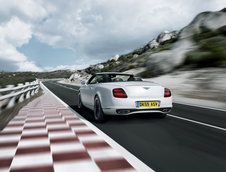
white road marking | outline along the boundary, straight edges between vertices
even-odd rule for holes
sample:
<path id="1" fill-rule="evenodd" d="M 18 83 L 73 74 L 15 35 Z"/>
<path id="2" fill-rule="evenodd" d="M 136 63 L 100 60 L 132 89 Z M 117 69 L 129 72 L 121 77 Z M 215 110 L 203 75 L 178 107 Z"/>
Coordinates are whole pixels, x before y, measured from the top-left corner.
<path id="1" fill-rule="evenodd" d="M 216 126 L 209 124 L 208 124 L 201 122 L 189 119 L 182 117 L 176 116 L 171 114 L 167 114 L 168 116 L 179 119 L 187 121 L 201 125 L 208 127 L 209 127 L 220 130 L 225 131 L 226 131 L 226 129 L 221 127 Z"/>
<path id="2" fill-rule="evenodd" d="M 195 105 L 193 104 L 180 102 L 174 101 L 173 103 L 185 105 L 197 107 L 208 109 L 220 111 L 226 112 L 226 109 L 222 109 L 211 107 L 199 105 Z"/>
<path id="3" fill-rule="evenodd" d="M 41 82 L 41 87 L 48 91 L 58 100 L 66 107 L 69 109 L 77 116 L 88 126 L 100 136 L 110 145 L 116 150 L 121 153 L 124 157 L 137 171 L 148 172 L 154 172 L 154 170 L 150 168 L 150 167 L 145 164 L 135 156 L 115 141 L 102 131 L 95 126 L 90 122 L 88 121 L 78 113 L 76 112 L 69 106 L 63 101 L 59 98 L 53 93 Z"/>

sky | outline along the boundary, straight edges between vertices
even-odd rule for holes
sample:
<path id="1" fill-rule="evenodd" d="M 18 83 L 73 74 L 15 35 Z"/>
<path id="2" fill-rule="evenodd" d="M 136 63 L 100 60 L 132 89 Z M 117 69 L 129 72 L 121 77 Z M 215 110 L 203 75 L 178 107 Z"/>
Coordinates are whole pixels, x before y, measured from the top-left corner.
<path id="1" fill-rule="evenodd" d="M 192 19 L 199 13 L 205 11 L 217 11 L 226 7 L 226 0 L 143 0 L 47 0 L 0 0 L 0 71 L 36 71 L 40 72 L 67 69 L 73 70 L 86 68 L 90 65 L 105 61 L 109 59 L 116 54 L 124 54 L 142 46 L 146 43 L 155 38 L 160 33 L 165 30 L 171 31 L 175 30 L 179 30 L 191 22 Z"/>

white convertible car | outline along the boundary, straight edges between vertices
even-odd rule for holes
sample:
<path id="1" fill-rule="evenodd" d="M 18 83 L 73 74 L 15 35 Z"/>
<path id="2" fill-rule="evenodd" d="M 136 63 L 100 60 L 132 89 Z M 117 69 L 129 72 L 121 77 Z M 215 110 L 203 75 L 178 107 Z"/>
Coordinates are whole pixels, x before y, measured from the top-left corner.
<path id="1" fill-rule="evenodd" d="M 82 108 L 84 106 L 94 111 L 94 116 L 95 120 L 99 122 L 103 122 L 105 115 L 126 115 L 138 113 L 159 113 L 160 117 L 165 117 L 166 114 L 169 113 L 172 107 L 172 98 L 170 90 L 152 82 L 146 82 L 139 78 L 134 77 L 134 75 L 114 72 L 105 72 L 101 73 L 98 73 L 94 75 L 89 79 L 87 83 L 83 82 L 78 94 L 78 108 Z"/>

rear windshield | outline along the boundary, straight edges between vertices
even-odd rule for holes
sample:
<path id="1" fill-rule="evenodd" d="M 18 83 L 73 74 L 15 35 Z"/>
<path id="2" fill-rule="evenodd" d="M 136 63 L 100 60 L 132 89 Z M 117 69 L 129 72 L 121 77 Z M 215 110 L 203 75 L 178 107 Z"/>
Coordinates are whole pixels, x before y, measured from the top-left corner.
<path id="1" fill-rule="evenodd" d="M 95 76 L 94 76 L 89 80 L 89 84 L 101 83 L 108 82 L 122 82 L 131 81 L 135 81 L 135 79 L 134 75 L 130 75 L 116 74 L 99 74 Z"/>

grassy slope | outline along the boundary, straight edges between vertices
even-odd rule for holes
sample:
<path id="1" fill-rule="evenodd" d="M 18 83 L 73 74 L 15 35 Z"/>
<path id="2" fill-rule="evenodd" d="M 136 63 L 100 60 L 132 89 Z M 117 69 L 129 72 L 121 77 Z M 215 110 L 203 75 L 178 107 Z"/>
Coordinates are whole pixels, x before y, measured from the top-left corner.
<path id="1" fill-rule="evenodd" d="M 204 67 L 226 67 L 226 26 L 224 26 L 214 31 L 204 28 L 203 28 L 202 32 L 193 36 L 193 39 L 199 47 L 197 50 L 189 52 L 186 55 L 185 65 L 190 65 L 197 68 Z"/>
<path id="2" fill-rule="evenodd" d="M 60 71 L 46 72 L 0 72 L 0 85 L 1 87 L 5 87 L 7 85 L 17 85 L 18 83 L 22 83 L 34 81 L 37 78 L 69 78 L 70 76 L 73 72 L 65 70 L 58 70 Z"/>
<path id="3" fill-rule="evenodd" d="M 175 40 L 171 40 L 171 43 L 169 40 L 167 43 L 167 41 L 160 45 L 159 46 L 158 48 L 153 49 L 149 49 L 145 50 L 143 47 L 135 50 L 127 54 L 124 54 L 120 56 L 117 62 L 114 60 L 109 60 L 106 62 L 100 63 L 105 66 L 104 67 L 103 69 L 95 71 L 93 70 L 89 67 L 85 69 L 86 72 L 90 74 L 92 74 L 98 72 L 117 71 L 122 72 L 131 69 L 141 67 L 145 67 L 147 59 L 151 54 L 156 53 L 161 51 L 170 49 L 172 42 L 176 41 Z M 135 58 L 134 55 L 138 55 L 139 56 Z"/>
<path id="4" fill-rule="evenodd" d="M 203 28 L 202 32 L 193 36 L 193 39 L 199 47 L 197 50 L 188 52 L 186 55 L 185 61 L 183 65 L 197 68 L 204 67 L 226 67 L 226 26 L 224 26 L 214 31 L 204 28 Z M 170 49 L 173 42 L 177 41 L 176 39 L 174 40 L 167 41 L 158 47 L 159 48 L 145 50 L 144 47 L 135 50 L 129 53 L 120 56 L 117 62 L 114 60 L 108 60 L 107 62 L 103 62 L 104 68 L 100 70 L 96 71 L 92 70 L 90 67 L 85 69 L 86 73 L 92 74 L 96 72 L 114 71 L 118 71 L 122 72 L 131 69 L 141 67 L 146 67 L 146 62 L 148 58 L 151 54 Z M 0 72 L 0 86 L 3 87 L 7 85 L 14 85 L 20 83 L 30 82 L 38 78 L 69 78 L 73 72 L 64 70 L 60 71 L 46 72 L 41 73 L 35 72 Z M 147 72 L 143 72 L 141 76 L 145 78 L 150 77 Z M 138 55 L 138 57 L 134 58 L 134 55 Z"/>
<path id="5" fill-rule="evenodd" d="M 204 28 L 203 27 L 202 32 L 193 36 L 193 39 L 199 47 L 197 50 L 188 52 L 185 59 L 184 63 L 181 67 L 185 66 L 186 68 L 217 67 L 226 67 L 226 26 L 224 26 L 214 31 Z M 149 49 L 145 50 L 144 47 L 135 50 L 129 53 L 120 56 L 116 64 L 116 60 L 109 60 L 103 63 L 104 69 L 95 71 L 90 68 L 85 69 L 86 73 L 92 74 L 96 72 L 114 71 L 118 71 L 122 72 L 131 69 L 141 67 L 145 67 L 148 58 L 151 54 L 170 49 L 172 45 L 178 39 L 173 39 L 175 40 L 170 40 L 165 42 L 157 48 L 153 49 Z M 141 77 L 150 77 L 150 73 L 146 72 L 141 73 Z M 134 58 L 135 53 L 139 57 Z"/>

